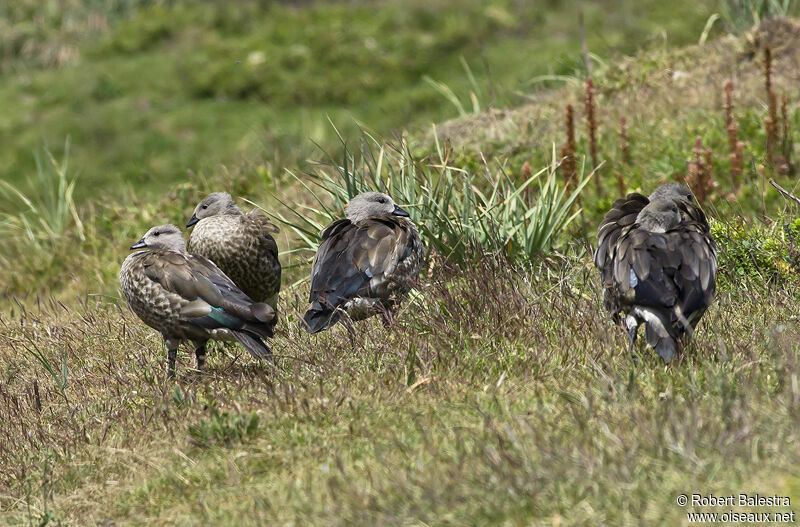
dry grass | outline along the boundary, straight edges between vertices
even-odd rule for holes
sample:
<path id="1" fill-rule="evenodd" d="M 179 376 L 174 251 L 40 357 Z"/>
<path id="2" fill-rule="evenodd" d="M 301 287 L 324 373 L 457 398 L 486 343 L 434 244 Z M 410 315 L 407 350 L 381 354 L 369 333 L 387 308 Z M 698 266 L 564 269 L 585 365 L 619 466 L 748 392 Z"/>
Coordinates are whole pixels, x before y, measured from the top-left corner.
<path id="1" fill-rule="evenodd" d="M 797 496 L 798 430 L 800 391 L 794 285 L 767 290 L 725 289 L 705 320 L 686 359 L 667 367 L 645 350 L 637 368 L 625 353 L 625 336 L 601 312 L 594 273 L 586 259 L 573 257 L 524 269 L 489 260 L 477 269 L 436 271 L 387 333 L 376 320 L 357 325 L 354 339 L 341 327 L 316 337 L 305 334 L 297 325 L 304 303 L 301 295 L 285 295 L 286 323 L 273 344 L 278 363 L 274 371 L 255 364 L 237 348 L 217 348 L 203 376 L 189 370 L 190 352 L 180 354 L 178 383 L 166 382 L 161 340 L 118 304 L 101 301 L 70 308 L 47 302 L 17 312 L 0 328 L 0 507 L 8 524 L 41 518 L 45 511 L 65 523 L 249 524 L 296 522 L 312 524 L 494 523 L 498 521 L 575 524 L 588 521 L 624 525 L 674 523 L 682 517 L 673 497 L 688 489 L 721 493 L 750 489 Z M 51 365 L 68 364 L 64 394 L 31 351 L 34 346 Z M 233 417 L 257 415 L 257 425 L 249 432 Z"/>

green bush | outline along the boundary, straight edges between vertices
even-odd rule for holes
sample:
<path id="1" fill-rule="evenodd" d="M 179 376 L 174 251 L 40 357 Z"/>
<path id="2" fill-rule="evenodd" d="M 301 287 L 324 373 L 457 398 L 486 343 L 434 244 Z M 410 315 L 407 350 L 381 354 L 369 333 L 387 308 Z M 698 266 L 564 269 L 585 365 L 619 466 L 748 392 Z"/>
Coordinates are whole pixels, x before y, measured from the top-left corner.
<path id="1" fill-rule="evenodd" d="M 711 233 L 717 245 L 720 277 L 735 282 L 749 281 L 749 283 L 774 284 L 792 278 L 796 278 L 800 269 L 800 259 L 798 255 L 797 244 L 800 240 L 800 218 L 786 223 L 774 222 L 768 225 L 744 223 L 740 218 L 738 221 L 711 221 Z"/>

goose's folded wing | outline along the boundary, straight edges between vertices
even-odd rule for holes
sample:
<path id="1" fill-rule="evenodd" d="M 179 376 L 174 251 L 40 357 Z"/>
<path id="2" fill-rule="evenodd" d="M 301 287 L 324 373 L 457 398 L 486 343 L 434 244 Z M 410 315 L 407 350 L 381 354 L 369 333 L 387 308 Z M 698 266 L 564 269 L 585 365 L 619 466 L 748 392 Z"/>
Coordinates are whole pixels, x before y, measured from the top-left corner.
<path id="1" fill-rule="evenodd" d="M 143 259 L 144 274 L 169 292 L 178 295 L 188 302 L 181 309 L 181 318 L 203 327 L 222 327 L 237 329 L 249 322 L 258 324 L 268 322 L 274 319 L 274 311 L 268 305 L 255 303 L 246 295 L 211 261 L 199 256 L 171 251 L 153 251 Z"/>
<path id="2" fill-rule="evenodd" d="M 611 270 L 613 263 L 613 254 L 623 230 L 634 223 L 638 214 L 649 202 L 647 197 L 637 193 L 632 193 L 624 198 L 620 198 L 613 203 L 611 208 L 604 217 L 598 228 L 598 246 L 594 257 L 595 266 L 601 270 L 604 280 L 611 278 Z"/>
<path id="3" fill-rule="evenodd" d="M 263 251 L 270 254 L 276 259 L 278 258 L 278 248 L 273 235 L 279 233 L 279 228 L 273 224 L 265 214 L 260 209 L 255 209 L 247 214 L 248 231 L 259 240 L 259 248 Z"/>
<path id="4" fill-rule="evenodd" d="M 703 226 L 692 222 L 683 222 L 677 228 L 665 233 L 652 233 L 634 226 L 622 235 L 614 264 L 614 279 L 622 293 L 632 289 L 635 294 L 635 304 L 657 308 L 678 306 L 685 315 L 704 309 L 709 305 L 714 292 L 717 267 L 716 254 L 713 242 L 703 231 Z"/>
<path id="5" fill-rule="evenodd" d="M 630 291 L 634 292 L 631 301 L 637 305 L 658 308 L 667 308 L 676 304 L 678 297 L 678 291 L 672 279 L 677 269 L 669 264 L 668 254 L 671 250 L 668 235 L 650 232 L 635 226 L 623 233 L 619 241 L 613 265 L 613 278 L 619 291 L 630 298 Z"/>
<path id="6" fill-rule="evenodd" d="M 717 259 L 715 246 L 713 241 L 707 234 L 703 225 L 691 223 L 683 224 L 681 230 L 674 235 L 676 244 L 680 245 L 682 262 L 680 272 L 675 274 L 675 282 L 680 292 L 679 304 L 683 312 L 688 315 L 695 312 L 703 312 L 710 304 L 715 291 L 717 268 Z"/>
<path id="7" fill-rule="evenodd" d="M 328 306 L 337 306 L 356 295 L 369 293 L 369 285 L 372 278 L 392 272 L 397 263 L 407 249 L 404 244 L 406 233 L 396 221 L 372 218 L 355 225 L 347 220 L 341 220 L 332 225 L 322 233 L 324 238 L 316 255 L 312 269 L 310 302 L 319 302 Z"/>

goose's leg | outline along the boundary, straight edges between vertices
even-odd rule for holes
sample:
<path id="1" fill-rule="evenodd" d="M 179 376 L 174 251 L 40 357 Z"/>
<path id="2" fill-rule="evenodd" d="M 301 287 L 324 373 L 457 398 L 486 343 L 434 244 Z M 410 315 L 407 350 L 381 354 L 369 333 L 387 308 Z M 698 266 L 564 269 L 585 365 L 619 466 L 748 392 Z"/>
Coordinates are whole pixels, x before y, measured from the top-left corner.
<path id="1" fill-rule="evenodd" d="M 391 309 L 383 309 L 381 312 L 382 320 L 384 328 L 388 329 L 391 328 L 394 323 L 394 317 Z"/>
<path id="2" fill-rule="evenodd" d="M 180 343 L 180 339 L 165 338 L 165 342 L 168 349 L 168 378 L 171 379 L 175 377 L 176 364 L 177 354 L 177 350 Z"/>
<path id="3" fill-rule="evenodd" d="M 204 368 L 206 357 L 206 341 L 198 341 L 194 343 L 195 345 L 196 364 L 198 370 L 202 370 Z"/>
<path id="4" fill-rule="evenodd" d="M 168 349 L 168 378 L 171 379 L 175 377 L 176 363 L 177 353 L 177 349 Z"/>
<path id="5" fill-rule="evenodd" d="M 629 354 L 634 364 L 638 364 L 638 359 L 635 353 L 634 349 L 635 343 L 637 336 L 639 324 L 638 320 L 633 315 L 628 315 L 625 320 L 625 324 L 628 332 L 629 348 L 628 347 Z"/>
<path id="6" fill-rule="evenodd" d="M 355 325 L 353 321 L 345 311 L 341 317 L 340 321 L 346 329 L 350 340 L 351 349 L 355 349 L 356 343 L 356 336 Z"/>

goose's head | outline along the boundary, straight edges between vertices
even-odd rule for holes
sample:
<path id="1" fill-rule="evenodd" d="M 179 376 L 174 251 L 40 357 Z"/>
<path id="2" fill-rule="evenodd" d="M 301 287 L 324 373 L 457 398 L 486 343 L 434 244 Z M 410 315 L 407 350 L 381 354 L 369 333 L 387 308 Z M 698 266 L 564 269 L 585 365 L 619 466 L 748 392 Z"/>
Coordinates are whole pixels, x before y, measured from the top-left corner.
<path id="1" fill-rule="evenodd" d="M 240 209 L 236 206 L 232 197 L 228 193 L 220 192 L 215 192 L 210 194 L 199 203 L 195 209 L 191 218 L 186 226 L 189 227 L 197 223 L 202 219 L 217 215 L 227 215 L 225 214 L 237 215 L 242 214 Z"/>
<path id="2" fill-rule="evenodd" d="M 130 247 L 131 250 L 144 248 L 173 250 L 181 252 L 185 251 L 184 241 L 180 229 L 174 225 L 168 224 L 152 227 L 139 241 Z"/>
<path id="3" fill-rule="evenodd" d="M 356 196 L 351 200 L 346 209 L 346 215 L 354 224 L 370 217 L 394 216 L 409 217 L 408 213 L 394 202 L 391 197 L 386 194 L 377 192 L 366 192 Z"/>

